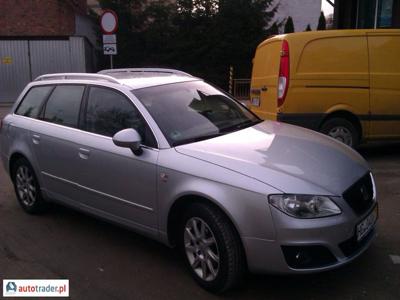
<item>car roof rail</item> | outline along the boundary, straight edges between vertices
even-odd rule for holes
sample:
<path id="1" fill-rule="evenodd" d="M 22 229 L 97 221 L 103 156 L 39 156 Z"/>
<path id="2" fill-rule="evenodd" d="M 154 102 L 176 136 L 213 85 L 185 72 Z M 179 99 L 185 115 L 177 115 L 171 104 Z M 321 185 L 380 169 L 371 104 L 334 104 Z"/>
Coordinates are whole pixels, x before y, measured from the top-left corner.
<path id="1" fill-rule="evenodd" d="M 162 68 L 121 68 L 119 69 L 109 69 L 103 70 L 98 72 L 98 74 L 103 74 L 124 73 L 140 73 L 140 72 L 144 73 L 148 72 L 149 73 L 166 73 L 185 76 L 194 77 L 190 74 L 179 70 L 174 69 Z"/>
<path id="2" fill-rule="evenodd" d="M 34 81 L 55 80 L 87 80 L 94 80 L 105 81 L 113 83 L 121 84 L 120 82 L 113 77 L 107 75 L 94 73 L 55 73 L 53 74 L 48 74 L 42 75 L 37 77 Z"/>

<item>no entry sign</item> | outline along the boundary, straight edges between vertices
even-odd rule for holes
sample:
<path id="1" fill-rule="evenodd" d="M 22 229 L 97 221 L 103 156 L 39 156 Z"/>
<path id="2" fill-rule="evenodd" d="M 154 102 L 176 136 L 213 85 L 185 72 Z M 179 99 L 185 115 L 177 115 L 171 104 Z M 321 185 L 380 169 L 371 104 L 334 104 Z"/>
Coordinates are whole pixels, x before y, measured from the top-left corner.
<path id="1" fill-rule="evenodd" d="M 101 28 L 104 34 L 111 34 L 115 33 L 118 27 L 118 19 L 117 15 L 114 11 L 110 10 L 104 10 L 103 14 L 101 16 L 100 22 Z"/>

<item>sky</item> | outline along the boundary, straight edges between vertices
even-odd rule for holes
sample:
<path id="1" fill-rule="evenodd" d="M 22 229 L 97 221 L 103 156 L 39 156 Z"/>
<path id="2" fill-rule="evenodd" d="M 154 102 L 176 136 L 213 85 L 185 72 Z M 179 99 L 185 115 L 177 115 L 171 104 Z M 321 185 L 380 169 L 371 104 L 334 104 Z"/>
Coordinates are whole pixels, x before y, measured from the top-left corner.
<path id="1" fill-rule="evenodd" d="M 322 6 L 321 10 L 324 12 L 325 16 L 332 14 L 333 14 L 333 8 L 326 0 L 322 0 Z M 332 2 L 334 2 L 333 0 Z"/>

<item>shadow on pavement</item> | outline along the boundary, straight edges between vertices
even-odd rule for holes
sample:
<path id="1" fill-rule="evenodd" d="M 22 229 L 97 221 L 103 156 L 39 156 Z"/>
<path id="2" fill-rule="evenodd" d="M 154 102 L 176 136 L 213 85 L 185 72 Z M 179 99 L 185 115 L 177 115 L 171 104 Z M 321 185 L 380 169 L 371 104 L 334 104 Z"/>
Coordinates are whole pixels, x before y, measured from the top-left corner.
<path id="1" fill-rule="evenodd" d="M 366 159 L 384 158 L 385 157 L 389 158 L 392 157 L 400 157 L 400 141 L 394 141 L 392 142 L 372 142 L 368 144 L 360 146 L 358 150 L 361 155 Z"/>

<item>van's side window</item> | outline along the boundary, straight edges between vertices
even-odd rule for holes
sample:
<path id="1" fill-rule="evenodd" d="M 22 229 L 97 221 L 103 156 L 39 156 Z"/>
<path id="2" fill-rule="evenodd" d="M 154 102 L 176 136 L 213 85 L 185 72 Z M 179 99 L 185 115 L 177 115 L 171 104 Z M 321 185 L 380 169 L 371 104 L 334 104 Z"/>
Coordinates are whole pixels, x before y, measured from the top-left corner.
<path id="1" fill-rule="evenodd" d="M 91 87 L 89 92 L 85 120 L 85 129 L 90 132 L 110 137 L 119 131 L 128 128 L 132 128 L 138 131 L 142 138 L 142 144 L 152 147 L 156 147 L 156 143 L 154 137 L 140 113 L 132 103 L 126 97 L 119 93 L 107 88 Z"/>
<path id="2" fill-rule="evenodd" d="M 51 95 L 46 105 L 44 113 L 44 120 L 58 124 L 77 128 L 78 126 L 79 115 L 81 102 L 85 87 L 78 85 L 61 85 L 57 86 Z"/>
<path id="3" fill-rule="evenodd" d="M 47 98 L 49 94 L 54 87 L 55 86 L 38 86 L 30 89 L 15 112 L 15 114 L 33 118 L 37 118 L 41 107 L 43 103 Z"/>

